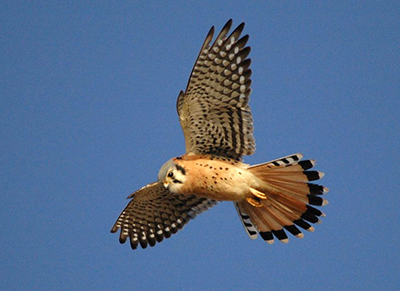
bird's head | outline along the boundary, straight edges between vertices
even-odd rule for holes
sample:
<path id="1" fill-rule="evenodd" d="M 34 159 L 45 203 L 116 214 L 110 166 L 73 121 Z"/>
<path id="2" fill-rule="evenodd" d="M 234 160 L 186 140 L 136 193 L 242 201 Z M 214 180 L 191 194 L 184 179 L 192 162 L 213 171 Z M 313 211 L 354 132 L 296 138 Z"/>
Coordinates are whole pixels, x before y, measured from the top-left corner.
<path id="1" fill-rule="evenodd" d="M 186 180 L 186 170 L 181 166 L 174 161 L 174 159 L 170 159 L 172 160 L 167 161 L 161 168 L 158 175 L 158 181 L 163 184 L 165 188 L 170 190 L 171 192 L 179 194 L 181 189 L 183 185 Z"/>

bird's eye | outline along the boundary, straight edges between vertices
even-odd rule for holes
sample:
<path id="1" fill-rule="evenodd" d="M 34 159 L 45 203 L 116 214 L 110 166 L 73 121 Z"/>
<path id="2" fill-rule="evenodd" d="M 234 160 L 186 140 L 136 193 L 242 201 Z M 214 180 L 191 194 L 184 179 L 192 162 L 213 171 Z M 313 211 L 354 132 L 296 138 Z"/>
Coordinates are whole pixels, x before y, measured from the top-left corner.
<path id="1" fill-rule="evenodd" d="M 174 177 L 173 176 L 173 172 L 170 172 L 166 175 L 170 178 Z"/>

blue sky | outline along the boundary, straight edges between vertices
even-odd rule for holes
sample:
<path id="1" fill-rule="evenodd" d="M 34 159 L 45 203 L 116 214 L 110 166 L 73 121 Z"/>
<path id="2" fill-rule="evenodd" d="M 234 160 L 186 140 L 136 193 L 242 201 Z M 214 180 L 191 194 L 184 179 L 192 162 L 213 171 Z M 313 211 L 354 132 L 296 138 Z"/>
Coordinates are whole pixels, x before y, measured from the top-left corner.
<path id="1" fill-rule="evenodd" d="M 44 1 L 37 3 L 26 1 L 2 1 L 0 5 L 0 151 L 0 232 L 0 284 L 3 290 L 307 290 L 314 288 L 329 290 L 397 290 L 400 279 L 399 153 L 400 113 L 400 5 L 398 1 L 263 1 L 247 3 L 243 1 L 224 1 L 204 3 L 191 1 L 157 2 L 117 1 Z M 253 80 L 251 102 L 258 151 L 244 161 L 254 164 L 298 152 L 317 160 L 317 168 L 326 173 L 322 183 L 331 189 L 326 198 L 331 202 L 322 210 L 328 215 L 313 233 L 306 233 L 303 240 L 292 238 L 289 244 L 274 243 L 271 247 L 260 239 L 253 241 L 248 238 L 231 203 L 221 203 L 189 223 L 184 230 L 154 248 L 132 251 L 128 244 L 120 246 L 117 235 L 109 232 L 131 192 L 156 179 L 159 168 L 169 158 L 184 153 L 184 142 L 175 109 L 177 94 L 184 88 L 203 40 L 212 24 L 219 30 L 231 17 L 236 25 L 246 22 L 245 33 L 250 35 Z"/>

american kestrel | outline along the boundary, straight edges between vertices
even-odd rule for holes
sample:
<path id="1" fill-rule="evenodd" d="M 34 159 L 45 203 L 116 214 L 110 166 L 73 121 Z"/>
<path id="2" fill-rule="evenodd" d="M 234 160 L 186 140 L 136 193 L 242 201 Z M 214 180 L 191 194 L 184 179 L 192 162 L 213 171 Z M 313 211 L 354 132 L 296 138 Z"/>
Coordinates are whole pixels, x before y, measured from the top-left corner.
<path id="1" fill-rule="evenodd" d="M 302 160 L 302 154 L 295 154 L 257 165 L 249 165 L 242 162 L 242 156 L 254 154 L 255 142 L 253 135 L 253 120 L 249 105 L 251 75 L 249 54 L 251 48 L 246 46 L 249 36 L 240 37 L 244 26 L 243 22 L 228 36 L 233 21 L 229 19 L 213 43 L 214 27 L 208 33 L 191 73 L 185 92 L 181 91 L 177 100 L 177 109 L 186 144 L 186 154 L 168 160 L 160 169 L 157 181 L 143 187 L 129 196 L 131 200 L 118 218 L 111 231 L 115 233 L 121 228 L 119 241 L 124 244 L 128 238 L 132 248 L 152 246 L 175 233 L 198 214 L 208 209 L 220 201 L 232 201 L 250 238 L 255 239 L 259 234 L 267 243 L 272 243 L 275 237 L 282 242 L 289 242 L 285 230 L 300 239 L 304 235 L 297 227 L 310 231 L 315 231 L 309 223 L 319 223 L 324 213 L 312 206 L 323 206 L 328 202 L 320 196 L 327 192 L 328 188 L 309 182 L 322 178 L 323 174 L 317 171 L 309 171 L 315 164 L 315 160 Z"/>

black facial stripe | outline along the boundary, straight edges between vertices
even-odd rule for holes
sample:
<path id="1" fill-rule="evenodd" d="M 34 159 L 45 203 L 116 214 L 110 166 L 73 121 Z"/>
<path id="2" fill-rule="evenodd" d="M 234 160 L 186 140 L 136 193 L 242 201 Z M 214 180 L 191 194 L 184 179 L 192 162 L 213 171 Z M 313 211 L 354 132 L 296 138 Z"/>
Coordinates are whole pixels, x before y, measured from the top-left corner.
<path id="1" fill-rule="evenodd" d="M 177 170 L 179 170 L 184 176 L 186 172 L 185 170 L 182 166 L 178 165 L 176 165 Z"/>
<path id="2" fill-rule="evenodd" d="M 174 178 L 173 183 L 180 183 L 181 185 L 182 182 L 176 179 L 175 180 Z"/>

